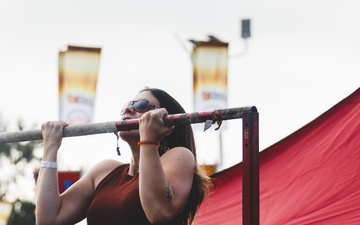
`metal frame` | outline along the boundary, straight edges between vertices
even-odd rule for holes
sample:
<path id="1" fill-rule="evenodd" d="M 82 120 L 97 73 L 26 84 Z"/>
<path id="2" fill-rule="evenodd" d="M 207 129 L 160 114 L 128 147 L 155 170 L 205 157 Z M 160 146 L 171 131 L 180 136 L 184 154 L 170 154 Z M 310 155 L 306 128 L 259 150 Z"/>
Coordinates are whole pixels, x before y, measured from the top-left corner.
<path id="1" fill-rule="evenodd" d="M 243 161 L 242 166 L 243 172 L 242 193 L 243 225 L 259 225 L 259 122 L 257 110 L 255 106 L 246 107 L 223 109 L 205 112 L 186 113 L 169 115 L 163 118 L 164 124 L 168 126 L 197 123 L 201 123 L 205 122 L 204 130 L 208 129 L 212 124 L 217 123 L 219 127 L 216 130 L 220 127 L 222 120 L 243 118 Z M 64 128 L 64 137 L 80 136 L 121 131 L 138 129 L 139 123 L 139 119 L 132 119 L 130 120 L 118 121 L 80 125 L 69 126 Z M 31 131 L 25 131 L 5 133 L 0 133 L 0 144 L 4 143 L 8 143 L 26 141 L 42 140 L 42 134 L 41 130 L 33 130 Z"/>
<path id="2" fill-rule="evenodd" d="M 259 116 L 255 107 L 252 111 L 247 112 L 243 114 L 243 155 L 242 170 L 243 168 L 242 187 L 243 187 L 242 194 L 243 225 L 259 225 L 259 206 L 260 202 L 259 197 Z"/>

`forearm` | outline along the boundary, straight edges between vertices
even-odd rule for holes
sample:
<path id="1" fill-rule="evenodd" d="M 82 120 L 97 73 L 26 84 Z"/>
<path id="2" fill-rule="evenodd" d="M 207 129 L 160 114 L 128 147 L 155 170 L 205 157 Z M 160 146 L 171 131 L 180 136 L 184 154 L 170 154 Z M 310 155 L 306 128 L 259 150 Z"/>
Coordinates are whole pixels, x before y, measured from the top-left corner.
<path id="1" fill-rule="evenodd" d="M 36 215 L 38 224 L 55 224 L 53 221 L 55 220 L 60 210 L 61 204 L 61 200 L 58 187 L 58 172 L 56 168 L 41 168 L 39 174 L 37 183 L 36 204 Z M 43 161 L 52 162 L 57 162 L 56 150 L 54 154 L 48 153 L 44 153 Z M 49 152 L 48 150 L 44 152 Z"/>
<path id="2" fill-rule="evenodd" d="M 150 221 L 167 220 L 173 217 L 174 211 L 174 194 L 172 188 L 165 175 L 157 150 L 157 146 L 153 145 L 145 145 L 141 147 L 140 162 L 139 184 L 140 198 L 142 206 L 147 216 Z"/>

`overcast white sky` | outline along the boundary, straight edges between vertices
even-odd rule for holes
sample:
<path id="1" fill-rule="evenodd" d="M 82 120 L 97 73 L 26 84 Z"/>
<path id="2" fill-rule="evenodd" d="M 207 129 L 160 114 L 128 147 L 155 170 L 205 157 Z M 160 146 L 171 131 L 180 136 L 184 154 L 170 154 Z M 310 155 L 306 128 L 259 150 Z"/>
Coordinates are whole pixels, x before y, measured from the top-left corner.
<path id="1" fill-rule="evenodd" d="M 240 57 L 230 57 L 228 80 L 229 107 L 236 107 L 254 105 L 258 108 L 260 119 L 260 151 L 272 145 L 312 120 L 360 87 L 360 26 L 359 1 L 355 0 L 254 0 L 234 1 L 194 0 L 172 1 L 159 0 L 147 1 L 110 1 L 68 0 L 56 1 L 34 0 L 0 0 L 0 113 L 11 129 L 20 117 L 30 129 L 33 123 L 38 127 L 47 120 L 56 120 L 58 116 L 58 96 L 57 87 L 59 50 L 68 44 L 73 45 L 101 47 L 102 51 L 97 93 L 94 122 L 99 122 L 119 120 L 119 112 L 124 102 L 134 97 L 143 86 L 157 87 L 166 90 L 180 102 L 188 112 L 192 112 L 192 65 L 190 59 L 191 46 L 188 39 L 207 40 L 207 35 L 211 34 L 230 44 L 230 56 L 244 51 L 244 41 L 241 37 L 240 19 L 251 19 L 251 37 L 247 42 L 247 53 Z M 104 158 L 118 158 L 115 153 L 116 142 L 115 135 L 105 134 L 81 138 L 70 138 L 63 141 L 60 158 L 63 168 L 75 169 L 81 166 L 88 167 Z M 224 167 L 228 167 L 241 161 L 241 120 L 227 122 L 229 129 L 223 132 Z M 204 134 L 197 132 L 198 149 L 209 160 L 215 160 L 218 149 L 218 134 L 211 130 Z M 123 141 L 120 145 L 123 153 L 121 160 L 127 160 L 129 152 Z"/>

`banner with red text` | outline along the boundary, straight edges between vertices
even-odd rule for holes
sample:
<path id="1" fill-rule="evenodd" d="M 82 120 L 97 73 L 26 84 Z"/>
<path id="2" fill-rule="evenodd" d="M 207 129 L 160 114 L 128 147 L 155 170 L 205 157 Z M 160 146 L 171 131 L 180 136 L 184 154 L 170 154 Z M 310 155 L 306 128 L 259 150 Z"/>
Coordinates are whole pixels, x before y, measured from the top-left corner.
<path id="1" fill-rule="evenodd" d="M 80 124 L 84 124 L 92 122 L 94 113 L 94 107 L 96 92 L 98 74 L 100 59 L 101 48 L 94 48 L 74 46 L 68 46 L 66 50 L 59 52 L 59 119 L 67 122 L 71 125 Z"/>
<path id="2" fill-rule="evenodd" d="M 194 111 L 199 112 L 227 108 L 227 84 L 228 62 L 228 43 L 211 41 L 209 42 L 199 42 L 193 49 L 192 57 L 193 65 L 193 85 Z"/>

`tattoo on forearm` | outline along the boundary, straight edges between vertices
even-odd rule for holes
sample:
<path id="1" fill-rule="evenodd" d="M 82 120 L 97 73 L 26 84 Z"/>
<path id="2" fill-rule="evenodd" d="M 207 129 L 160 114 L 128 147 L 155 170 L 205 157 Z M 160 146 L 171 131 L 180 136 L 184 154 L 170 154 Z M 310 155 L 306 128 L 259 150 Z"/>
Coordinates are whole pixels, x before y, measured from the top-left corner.
<path id="1" fill-rule="evenodd" d="M 169 203 L 173 198 L 173 191 L 168 181 L 167 182 L 167 197 Z"/>

